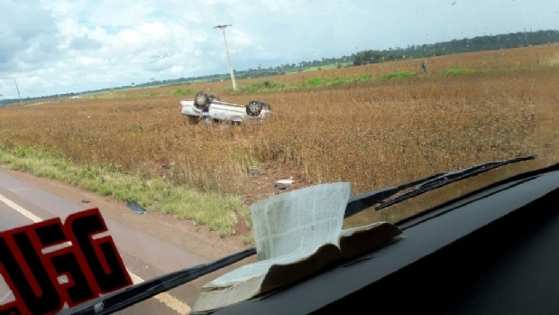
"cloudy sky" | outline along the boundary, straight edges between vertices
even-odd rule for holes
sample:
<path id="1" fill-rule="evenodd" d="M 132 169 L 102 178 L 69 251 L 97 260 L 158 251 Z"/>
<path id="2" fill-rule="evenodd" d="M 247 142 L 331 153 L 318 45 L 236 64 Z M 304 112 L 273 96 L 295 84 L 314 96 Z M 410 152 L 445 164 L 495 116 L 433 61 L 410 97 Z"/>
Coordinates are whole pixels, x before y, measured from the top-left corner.
<path id="1" fill-rule="evenodd" d="M 113 0 L 109 1 L 91 0 L 0 0 L 0 95 L 0 99 L 18 96 L 12 79 L 16 78 L 24 97 L 78 91 L 145 82 L 153 78 L 158 80 L 226 72 L 222 39 L 217 31 L 211 28 L 217 24 L 233 24 L 229 36 L 233 62 L 237 69 L 274 65 L 348 54 L 365 49 L 378 49 L 415 44 L 429 43 L 451 39 L 526 30 L 559 29 L 559 0 L 326 0 Z"/>

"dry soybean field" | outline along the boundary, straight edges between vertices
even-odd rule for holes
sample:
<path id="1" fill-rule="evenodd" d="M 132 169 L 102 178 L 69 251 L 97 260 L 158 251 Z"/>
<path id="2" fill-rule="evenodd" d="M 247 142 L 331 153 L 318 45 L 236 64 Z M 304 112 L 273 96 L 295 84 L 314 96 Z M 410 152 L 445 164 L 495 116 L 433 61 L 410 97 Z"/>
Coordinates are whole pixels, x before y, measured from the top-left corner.
<path id="1" fill-rule="evenodd" d="M 108 165 L 120 171 L 145 177 L 163 177 L 170 181 L 199 191 L 240 196 L 245 204 L 274 193 L 273 180 L 293 176 L 297 186 L 341 180 L 353 182 L 355 193 L 410 180 L 440 171 L 465 167 L 477 163 L 535 153 L 543 164 L 559 160 L 559 46 L 550 45 L 516 49 L 442 56 L 426 59 L 427 73 L 420 71 L 421 59 L 281 75 L 240 81 L 241 92 L 230 91 L 229 82 L 200 83 L 121 91 L 84 96 L 78 99 L 62 99 L 40 104 L 27 104 L 0 109 L 0 142 L 5 148 L 32 147 L 55 152 L 80 165 Z M 179 114 L 178 102 L 202 89 L 216 93 L 222 98 L 245 105 L 250 99 L 259 99 L 272 104 L 273 116 L 267 121 L 238 126 L 191 124 Z"/>

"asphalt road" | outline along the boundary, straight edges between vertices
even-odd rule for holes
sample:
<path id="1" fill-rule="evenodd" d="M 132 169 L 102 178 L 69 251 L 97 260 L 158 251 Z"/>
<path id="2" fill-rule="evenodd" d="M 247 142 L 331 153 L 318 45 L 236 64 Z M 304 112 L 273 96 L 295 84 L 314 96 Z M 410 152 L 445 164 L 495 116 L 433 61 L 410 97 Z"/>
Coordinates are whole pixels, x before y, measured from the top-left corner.
<path id="1" fill-rule="evenodd" d="M 168 235 L 172 227 L 155 216 L 134 214 L 124 208 L 117 209 L 105 198 L 100 198 L 67 188 L 50 185 L 45 185 L 45 179 L 39 179 L 0 169 L 0 231 L 55 217 L 64 218 L 74 212 L 95 207 L 99 207 L 107 223 L 110 232 L 135 283 L 160 275 L 208 261 L 208 257 L 197 256 L 185 248 L 180 241 Z M 157 296 L 122 312 L 124 314 L 186 314 L 190 312 L 189 304 L 194 300 L 196 293 L 192 287 L 185 286 Z M 0 275 L 0 305 L 14 299 Z"/>

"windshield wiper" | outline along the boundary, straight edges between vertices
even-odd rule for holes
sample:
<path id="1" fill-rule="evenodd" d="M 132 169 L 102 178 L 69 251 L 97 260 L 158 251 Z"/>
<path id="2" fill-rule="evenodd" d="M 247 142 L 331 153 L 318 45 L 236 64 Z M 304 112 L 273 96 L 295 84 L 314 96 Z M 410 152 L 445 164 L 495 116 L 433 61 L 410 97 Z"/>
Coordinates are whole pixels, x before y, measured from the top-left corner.
<path id="1" fill-rule="evenodd" d="M 196 266 L 179 271 L 123 289 L 119 291 L 101 297 L 93 301 L 85 303 L 69 309 L 64 310 L 60 313 L 66 315 L 81 314 L 110 314 L 179 286 L 256 254 L 256 248 L 250 248 L 243 251 L 235 253 L 210 263 Z M 415 181 L 377 191 L 362 194 L 351 198 L 346 208 L 345 217 L 351 216 L 373 206 L 378 205 L 375 209 L 379 210 L 413 197 L 463 179 L 477 175 L 505 165 L 535 159 L 534 155 L 507 160 L 488 162 L 461 170 L 435 174 Z M 401 195 L 397 194 L 409 190 Z"/>
<path id="2" fill-rule="evenodd" d="M 97 299 L 62 311 L 60 315 L 83 315 L 92 314 L 90 315 L 111 314 L 150 298 L 158 294 L 169 290 L 189 282 L 212 272 L 233 264 L 241 260 L 256 254 L 256 248 L 250 248 L 222 258 L 211 263 L 198 265 L 157 278 L 143 282 L 103 296 Z"/>
<path id="3" fill-rule="evenodd" d="M 353 215 L 375 205 L 379 205 L 374 210 L 379 210 L 427 192 L 458 181 L 481 174 L 496 168 L 515 163 L 535 159 L 535 156 L 527 156 L 506 160 L 488 162 L 470 167 L 462 170 L 439 173 L 411 182 L 377 191 L 369 192 L 352 197 L 346 209 L 346 217 Z M 408 189 L 408 191 L 394 198 L 392 197 Z"/>
<path id="4" fill-rule="evenodd" d="M 447 172 L 419 183 L 412 189 L 404 193 L 393 198 L 387 198 L 381 201 L 379 205 L 375 207 L 375 210 L 380 210 L 396 204 L 425 193 L 442 187 L 489 171 L 503 166 L 511 164 L 535 159 L 535 156 L 527 156 L 507 160 L 488 162 L 460 170 Z"/>
<path id="5" fill-rule="evenodd" d="M 387 188 L 377 191 L 369 192 L 357 195 L 351 198 L 346 209 L 345 216 L 348 217 L 358 213 L 374 205 L 379 203 L 404 190 L 415 186 L 419 184 L 438 177 L 445 173 L 439 173 L 412 182 L 403 184 L 398 186 Z"/>

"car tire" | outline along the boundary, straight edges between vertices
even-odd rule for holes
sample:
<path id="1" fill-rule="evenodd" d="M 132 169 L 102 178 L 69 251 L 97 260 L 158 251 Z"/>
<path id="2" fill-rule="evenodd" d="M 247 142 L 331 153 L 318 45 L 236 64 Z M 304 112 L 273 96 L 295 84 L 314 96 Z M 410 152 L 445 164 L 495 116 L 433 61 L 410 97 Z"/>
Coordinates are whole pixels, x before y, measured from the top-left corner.
<path id="1" fill-rule="evenodd" d="M 259 101 L 253 100 L 254 101 L 250 101 L 246 106 L 246 111 L 247 115 L 255 117 L 259 116 L 266 105 L 265 103 Z"/>
<path id="2" fill-rule="evenodd" d="M 209 105 L 212 101 L 210 96 L 206 93 L 202 91 L 201 91 L 197 93 L 196 94 L 194 100 L 194 106 L 198 109 L 204 111 L 208 111 L 209 107 Z"/>

